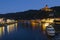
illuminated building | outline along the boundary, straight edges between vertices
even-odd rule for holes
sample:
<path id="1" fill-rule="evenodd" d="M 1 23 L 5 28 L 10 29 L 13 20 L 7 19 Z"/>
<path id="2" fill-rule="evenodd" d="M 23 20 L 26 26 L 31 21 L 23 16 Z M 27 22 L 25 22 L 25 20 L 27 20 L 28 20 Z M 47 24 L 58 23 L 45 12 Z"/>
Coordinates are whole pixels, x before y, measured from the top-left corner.
<path id="1" fill-rule="evenodd" d="M 45 7 L 40 10 L 45 11 L 54 11 L 52 9 L 48 8 L 48 5 L 45 6 Z"/>

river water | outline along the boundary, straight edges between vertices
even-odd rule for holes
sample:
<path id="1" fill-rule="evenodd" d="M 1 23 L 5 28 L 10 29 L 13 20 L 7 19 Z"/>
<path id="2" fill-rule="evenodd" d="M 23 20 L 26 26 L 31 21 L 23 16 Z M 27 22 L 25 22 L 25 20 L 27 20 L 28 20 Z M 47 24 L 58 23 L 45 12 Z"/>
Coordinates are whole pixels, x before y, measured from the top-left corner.
<path id="1" fill-rule="evenodd" d="M 43 35 L 45 34 L 41 31 L 41 27 L 38 25 L 34 25 L 26 23 L 22 23 L 18 22 L 20 23 L 16 23 L 14 24 L 8 25 L 1 27 L 0 28 L 0 40 L 47 40 L 49 39 L 45 36 L 47 35 Z"/>

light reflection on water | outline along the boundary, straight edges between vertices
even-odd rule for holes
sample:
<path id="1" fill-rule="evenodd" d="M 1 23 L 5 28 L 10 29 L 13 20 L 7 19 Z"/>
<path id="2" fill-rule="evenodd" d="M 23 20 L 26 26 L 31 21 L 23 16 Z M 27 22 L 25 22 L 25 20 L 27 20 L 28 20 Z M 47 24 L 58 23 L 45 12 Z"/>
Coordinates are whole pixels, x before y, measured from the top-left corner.
<path id="1" fill-rule="evenodd" d="M 8 34 L 14 31 L 16 31 L 18 26 L 16 25 L 19 23 L 14 23 L 16 24 L 7 25 L 0 27 L 0 37 L 1 37 L 5 34 L 7 33 Z M 22 23 L 22 27 L 24 25 L 26 28 L 27 24 L 28 24 L 28 28 L 30 24 L 31 26 L 33 29 L 34 30 L 38 25 L 38 23 L 31 22 L 29 25 L 28 23 L 26 24 L 27 23 Z"/>
<path id="2" fill-rule="evenodd" d="M 4 29 L 6 28 L 4 27 L 0 27 L 0 37 L 5 33 Z"/>
<path id="3" fill-rule="evenodd" d="M 17 29 L 17 24 L 16 26 L 17 23 L 9 25 L 7 25 L 7 32 L 9 33 Z"/>
<path id="4" fill-rule="evenodd" d="M 3 26 L 5 27 L 0 27 L 0 32 L 1 30 L 0 34 L 1 38 L 2 36 L 4 36 L 3 38 L 0 39 L 4 39 L 4 40 L 12 38 L 13 39 L 17 38 L 16 39 L 16 40 L 21 39 L 19 40 L 24 39 L 30 39 L 28 38 L 33 39 L 39 40 L 39 39 L 43 40 L 44 36 L 41 32 L 40 29 L 40 23 L 35 22 L 31 21 L 33 22 L 28 23 L 30 22 L 25 23 L 21 23 L 21 22 L 9 25 Z M 17 32 L 13 32 L 16 31 L 17 30 Z M 10 36 L 6 36 L 7 35 L 8 35 Z M 4 34 L 6 35 L 5 36 L 4 35 Z M 13 34 L 10 34 L 11 33 Z"/>
<path id="5" fill-rule="evenodd" d="M 8 34 L 13 31 L 15 30 L 16 32 L 17 28 L 17 23 L 13 24 L 0 27 L 0 37 L 3 36 L 7 31 L 8 33 Z"/>

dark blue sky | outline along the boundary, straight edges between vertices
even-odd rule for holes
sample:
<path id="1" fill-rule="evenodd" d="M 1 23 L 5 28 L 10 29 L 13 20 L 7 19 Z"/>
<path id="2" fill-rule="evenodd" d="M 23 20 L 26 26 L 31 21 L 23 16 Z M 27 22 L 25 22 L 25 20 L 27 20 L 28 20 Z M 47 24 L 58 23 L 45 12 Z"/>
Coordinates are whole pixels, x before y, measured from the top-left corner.
<path id="1" fill-rule="evenodd" d="M 31 9 L 35 9 L 38 10 L 42 8 L 43 8 L 47 3 L 49 7 L 58 6 L 60 6 L 60 0 L 0 0 L 0 14 L 4 13 L 17 12 L 21 11 L 19 12 L 29 10 Z"/>

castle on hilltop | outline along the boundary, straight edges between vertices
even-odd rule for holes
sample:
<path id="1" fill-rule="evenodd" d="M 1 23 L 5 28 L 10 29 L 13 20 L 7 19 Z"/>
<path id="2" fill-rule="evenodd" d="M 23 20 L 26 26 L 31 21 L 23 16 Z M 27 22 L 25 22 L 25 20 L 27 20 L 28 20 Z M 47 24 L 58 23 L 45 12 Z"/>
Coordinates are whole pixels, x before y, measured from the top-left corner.
<path id="1" fill-rule="evenodd" d="M 53 11 L 53 9 L 50 9 L 47 4 L 45 7 L 40 10 L 47 11 Z"/>

